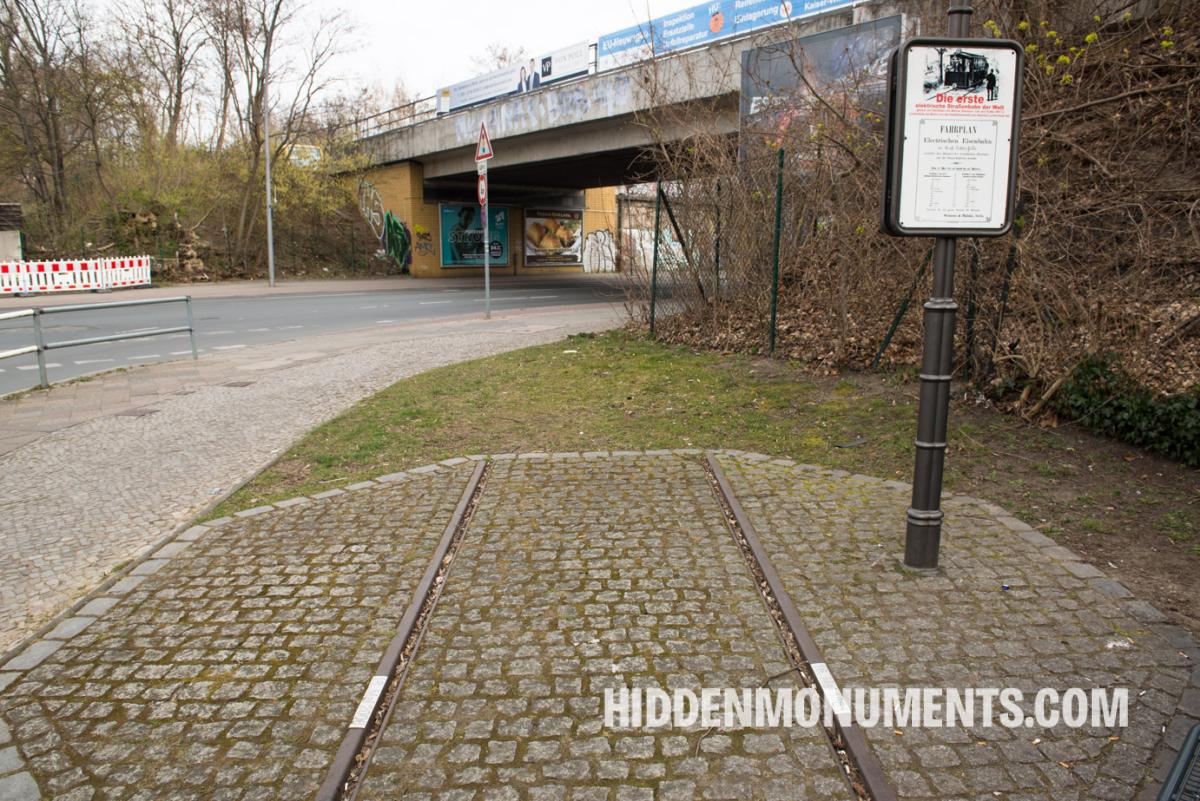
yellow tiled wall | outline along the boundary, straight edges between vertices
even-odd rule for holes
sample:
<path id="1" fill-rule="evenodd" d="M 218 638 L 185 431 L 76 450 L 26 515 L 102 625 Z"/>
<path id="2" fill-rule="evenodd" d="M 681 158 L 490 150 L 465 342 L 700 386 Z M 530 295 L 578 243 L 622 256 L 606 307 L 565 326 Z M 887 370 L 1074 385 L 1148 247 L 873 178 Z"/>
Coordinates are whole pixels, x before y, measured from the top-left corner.
<path id="1" fill-rule="evenodd" d="M 442 277 L 482 275 L 482 268 L 468 267 L 442 267 L 440 260 L 439 204 L 425 202 L 423 196 L 423 171 L 420 163 L 404 162 L 370 170 L 365 177 L 377 188 L 385 210 L 407 224 L 413 236 L 413 255 L 410 270 L 415 277 Z M 510 210 L 509 229 L 509 266 L 491 266 L 491 275 L 544 274 L 582 272 L 582 266 L 527 267 L 524 263 L 524 212 L 520 207 L 504 206 Z M 602 227 L 616 235 L 616 189 L 612 187 L 585 190 L 583 225 L 585 235 Z"/>

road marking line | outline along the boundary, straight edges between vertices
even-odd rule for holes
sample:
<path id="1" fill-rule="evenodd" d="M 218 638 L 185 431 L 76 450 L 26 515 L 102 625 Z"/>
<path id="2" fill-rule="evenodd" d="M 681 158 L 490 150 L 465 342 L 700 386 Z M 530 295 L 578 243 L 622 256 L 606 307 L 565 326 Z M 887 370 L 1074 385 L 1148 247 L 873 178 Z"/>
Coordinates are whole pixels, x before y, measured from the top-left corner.
<path id="1" fill-rule="evenodd" d="M 214 346 L 212 350 L 222 350 L 237 349 L 246 347 L 246 344 L 233 344 L 231 345 Z"/>
<path id="2" fill-rule="evenodd" d="M 274 330 L 290 330 L 301 329 L 305 327 L 302 325 L 289 325 L 287 326 L 277 326 Z"/>
<path id="3" fill-rule="evenodd" d="M 126 359 L 129 360 L 157 359 L 162 358 L 160 354 L 154 353 L 156 354 L 136 355 L 127 356 Z"/>
<path id="4" fill-rule="evenodd" d="M 38 365 L 25 365 L 19 366 L 16 369 L 25 371 L 38 369 Z M 45 365 L 46 368 L 56 368 L 63 366 L 59 363 L 54 363 L 52 362 Z"/>
<path id="5" fill-rule="evenodd" d="M 529 296 L 529 299 L 550 299 L 557 298 L 557 295 L 546 295 L 542 296 Z"/>
<path id="6" fill-rule="evenodd" d="M 419 305 L 433 305 L 454 303 L 456 301 L 450 300 L 443 300 L 439 301 L 425 301 L 419 302 Z"/>
<path id="7" fill-rule="evenodd" d="M 213 331 L 203 331 L 207 335 L 227 335 L 232 334 L 237 332 L 230 330 L 215 330 Z"/>
<path id="8" fill-rule="evenodd" d="M 99 359 L 89 359 L 75 360 L 73 364 L 80 365 L 115 362 L 115 358 L 101 358 Z"/>
<path id="9" fill-rule="evenodd" d="M 193 351 L 189 350 L 184 350 L 182 351 L 178 351 L 170 352 L 169 356 L 170 355 L 176 356 L 183 355 L 191 355 Z M 204 352 L 204 349 L 198 347 L 196 353 Z"/>
<path id="10" fill-rule="evenodd" d="M 253 333 L 268 332 L 272 330 L 271 328 L 267 327 L 261 327 L 257 328 L 246 329 L 246 332 Z"/>
<path id="11" fill-rule="evenodd" d="M 378 320 L 377 319 L 376 324 L 385 324 L 394 323 L 395 321 L 396 320 L 388 319 L 384 319 L 382 320 Z"/>

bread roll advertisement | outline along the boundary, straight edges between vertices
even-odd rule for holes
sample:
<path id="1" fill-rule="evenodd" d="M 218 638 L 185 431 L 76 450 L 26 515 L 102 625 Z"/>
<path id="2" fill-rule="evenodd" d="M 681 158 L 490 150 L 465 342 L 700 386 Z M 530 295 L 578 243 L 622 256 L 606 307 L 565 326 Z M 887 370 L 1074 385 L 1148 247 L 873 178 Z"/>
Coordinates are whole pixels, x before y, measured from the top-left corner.
<path id="1" fill-rule="evenodd" d="M 525 260 L 526 266 L 569 266 L 582 264 L 582 243 L 583 237 L 582 210 L 525 209 L 524 238 Z"/>

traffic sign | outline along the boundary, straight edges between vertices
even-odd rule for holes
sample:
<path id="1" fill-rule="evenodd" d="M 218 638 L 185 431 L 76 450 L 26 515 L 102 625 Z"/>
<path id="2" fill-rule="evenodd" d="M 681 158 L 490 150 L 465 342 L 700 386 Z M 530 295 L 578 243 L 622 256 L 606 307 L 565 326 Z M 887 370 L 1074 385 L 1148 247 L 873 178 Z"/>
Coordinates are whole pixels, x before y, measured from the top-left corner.
<path id="1" fill-rule="evenodd" d="M 486 172 L 478 175 L 477 188 L 477 193 L 478 201 L 481 206 L 487 206 L 487 201 L 488 189 Z"/>
<path id="2" fill-rule="evenodd" d="M 494 154 L 486 127 L 486 123 L 481 123 L 481 127 L 479 135 L 475 157 L 475 162 L 481 162 L 492 158 Z"/>

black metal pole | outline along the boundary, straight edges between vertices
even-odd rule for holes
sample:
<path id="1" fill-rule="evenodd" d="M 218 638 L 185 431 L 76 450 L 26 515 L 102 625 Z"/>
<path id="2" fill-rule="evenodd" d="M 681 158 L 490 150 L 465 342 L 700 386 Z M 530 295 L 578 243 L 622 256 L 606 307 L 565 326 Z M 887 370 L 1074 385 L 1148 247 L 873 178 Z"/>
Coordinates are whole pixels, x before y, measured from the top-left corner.
<path id="1" fill-rule="evenodd" d="M 943 513 L 940 506 L 946 443 L 956 304 L 954 300 L 954 267 L 958 239 L 954 237 L 936 237 L 934 245 L 933 268 L 933 291 L 925 306 L 923 355 L 922 360 L 912 502 L 907 514 L 904 566 L 920 570 L 934 570 L 938 564 Z M 962 0 L 949 8 L 949 35 L 960 38 L 969 36 L 971 9 L 970 0 Z"/>

